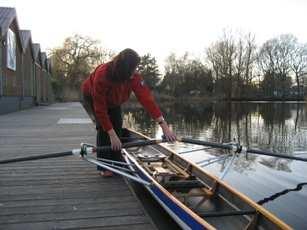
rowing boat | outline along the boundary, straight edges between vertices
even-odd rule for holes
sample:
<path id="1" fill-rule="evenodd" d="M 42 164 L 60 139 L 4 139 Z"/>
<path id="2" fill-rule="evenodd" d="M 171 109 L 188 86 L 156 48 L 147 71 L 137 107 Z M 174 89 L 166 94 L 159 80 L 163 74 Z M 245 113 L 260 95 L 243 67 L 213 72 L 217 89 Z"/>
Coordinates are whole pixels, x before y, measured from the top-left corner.
<path id="1" fill-rule="evenodd" d="M 215 176 L 168 148 L 160 144 L 123 149 L 123 155 L 126 163 L 139 179 L 147 182 L 151 185 L 145 187 L 149 192 L 174 220 L 184 229 L 271 229 L 290 229 L 292 228 L 266 209 Z M 129 137 L 137 139 L 145 139 L 150 140 L 150 138 L 133 130 L 129 130 Z"/>
<path id="2" fill-rule="evenodd" d="M 184 229 L 258 229 L 293 229 L 266 209 L 215 176 L 161 144 L 165 140 L 155 140 L 132 130 L 126 130 L 125 135 L 128 140 L 143 140 L 141 141 L 124 143 L 122 151 L 125 162 L 111 160 L 103 158 L 93 158 L 91 153 L 110 150 L 111 146 L 94 146 L 83 142 L 80 149 L 74 149 L 69 151 L 1 160 L 0 164 L 6 164 L 10 163 L 67 156 L 76 155 L 89 162 L 104 168 L 129 179 L 144 185 L 147 190 L 180 226 Z M 241 146 L 237 146 L 213 143 L 192 140 L 185 138 L 181 138 L 181 142 L 200 144 L 215 147 L 224 148 L 231 151 L 234 151 L 233 156 L 243 150 Z M 269 152 L 251 149 L 245 149 L 246 152 L 289 158 L 291 156 L 283 156 Z M 307 162 L 307 158 L 291 157 L 291 158 Z"/>

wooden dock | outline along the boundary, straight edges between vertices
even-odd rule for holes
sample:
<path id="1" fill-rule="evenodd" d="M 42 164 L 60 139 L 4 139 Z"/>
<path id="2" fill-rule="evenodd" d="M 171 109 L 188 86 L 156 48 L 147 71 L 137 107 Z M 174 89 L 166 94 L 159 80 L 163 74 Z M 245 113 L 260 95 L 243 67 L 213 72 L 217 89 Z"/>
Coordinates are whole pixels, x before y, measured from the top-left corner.
<path id="1" fill-rule="evenodd" d="M 111 178 L 101 178 L 96 171 L 96 167 L 74 156 L 68 157 L 10 164 L 0 166 L 0 229 L 86 229 L 156 229 L 151 220 L 146 214 L 141 204 L 122 178 L 118 176 Z M 40 107 L 0 116 L 0 160 L 16 157 L 39 154 L 65 151 L 79 147 L 81 142 L 95 143 L 95 129 L 93 124 L 89 123 L 87 115 L 79 103 L 66 103 Z"/>

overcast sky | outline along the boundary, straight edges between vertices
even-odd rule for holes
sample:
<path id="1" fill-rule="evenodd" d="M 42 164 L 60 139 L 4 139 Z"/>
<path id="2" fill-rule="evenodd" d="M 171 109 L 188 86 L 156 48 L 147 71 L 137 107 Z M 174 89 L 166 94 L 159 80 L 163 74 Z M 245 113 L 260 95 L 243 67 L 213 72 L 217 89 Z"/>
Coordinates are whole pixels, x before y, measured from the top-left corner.
<path id="1" fill-rule="evenodd" d="M 40 43 L 42 48 L 46 50 L 62 44 L 63 39 L 76 33 L 89 36 L 95 39 L 99 39 L 104 47 L 111 49 L 117 52 L 127 47 L 133 48 L 141 54 L 149 52 L 158 58 L 159 63 L 162 64 L 166 57 L 172 52 L 183 54 L 186 50 L 198 56 L 202 55 L 206 47 L 223 35 L 223 29 L 231 30 L 235 33 L 239 31 L 243 33 L 250 32 L 255 33 L 258 45 L 266 40 L 283 33 L 291 33 L 298 37 L 300 41 L 307 42 L 307 31 L 306 27 L 307 17 L 307 0 L 180 0 L 56 0 L 0 0 L 0 6 L 16 7 L 20 28 L 31 30 L 33 41 Z"/>

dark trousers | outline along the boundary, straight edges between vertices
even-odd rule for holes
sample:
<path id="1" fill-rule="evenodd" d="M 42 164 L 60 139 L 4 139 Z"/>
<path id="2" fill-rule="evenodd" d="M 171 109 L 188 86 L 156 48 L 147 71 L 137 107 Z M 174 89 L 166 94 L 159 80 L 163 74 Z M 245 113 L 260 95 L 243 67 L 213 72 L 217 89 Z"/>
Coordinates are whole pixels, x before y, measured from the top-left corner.
<path id="1" fill-rule="evenodd" d="M 96 120 L 93 106 L 93 102 L 92 97 L 87 95 L 83 95 L 83 98 L 81 102 L 84 108 L 88 114 L 91 120 L 95 123 L 96 123 Z"/>
<path id="2" fill-rule="evenodd" d="M 91 119 L 96 121 L 96 131 L 97 129 L 96 144 L 98 146 L 110 146 L 111 143 L 110 140 L 108 133 L 104 131 L 99 123 L 96 118 L 93 107 L 93 102 L 91 97 L 89 96 L 84 96 L 83 99 L 83 105 L 85 109 L 91 118 Z M 121 108 L 120 106 L 108 109 L 108 114 L 114 129 L 119 138 L 122 136 L 122 127 L 123 121 L 122 119 Z M 116 161 L 120 161 L 122 160 L 121 153 L 120 151 L 97 151 L 97 158 L 103 158 L 112 160 Z M 105 171 L 102 167 L 98 166 L 97 165 L 97 170 L 101 171 Z"/>
<path id="3" fill-rule="evenodd" d="M 121 108 L 119 105 L 118 107 L 112 108 L 108 110 L 108 114 L 109 116 L 114 129 L 119 138 L 122 136 L 122 124 L 123 122 L 121 112 Z M 97 131 L 97 136 L 96 143 L 97 141 L 97 146 L 110 146 L 111 144 L 109 136 L 107 132 L 105 132 L 98 124 Z M 122 151 L 105 151 L 103 152 L 97 151 L 97 157 L 99 158 L 103 158 L 118 161 L 122 161 L 121 152 Z M 104 171 L 101 167 L 97 166 L 97 170 L 100 170 Z"/>

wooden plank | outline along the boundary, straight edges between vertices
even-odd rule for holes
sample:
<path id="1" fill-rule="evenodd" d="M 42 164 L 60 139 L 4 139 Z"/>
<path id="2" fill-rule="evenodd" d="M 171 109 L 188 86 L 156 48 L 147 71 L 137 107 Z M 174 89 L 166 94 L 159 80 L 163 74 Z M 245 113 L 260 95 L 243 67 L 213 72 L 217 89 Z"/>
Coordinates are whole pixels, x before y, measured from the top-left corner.
<path id="1" fill-rule="evenodd" d="M 5 176 L 7 174 L 11 174 L 11 176 L 16 175 L 16 177 L 21 176 L 27 176 L 36 175 L 41 173 L 41 175 L 46 175 L 46 173 L 49 173 L 50 176 L 55 175 L 53 176 L 61 175 L 65 174 L 66 175 L 70 173 L 73 174 L 77 172 L 79 173 L 83 173 L 85 175 L 88 173 L 96 173 L 97 176 L 97 172 L 95 169 L 91 168 L 90 168 L 79 170 L 75 168 L 71 168 L 67 169 L 68 168 L 58 169 L 43 170 L 39 169 L 28 169 L 26 168 L 22 170 L 16 170 L 12 171 L 6 170 L 4 172 L 0 172 L 0 176 L 1 175 Z"/>
<path id="2" fill-rule="evenodd" d="M 97 176 L 97 174 L 98 172 L 92 169 L 82 170 L 83 171 L 67 170 L 64 169 L 60 171 L 53 171 L 52 175 L 51 173 L 51 176 L 49 172 L 41 172 L 43 171 L 36 172 L 30 171 L 20 172 L 12 171 L 8 171 L 1 173 L 0 173 L 2 177 L 1 180 L 10 179 L 20 179 L 22 180 L 28 178 L 36 179 L 37 178 L 41 178 L 58 177 L 65 176 L 65 178 L 71 176 L 77 177 L 78 176 L 89 177 L 93 176 Z M 66 175 L 70 173 L 72 175 Z M 74 173 L 72 174 L 71 172 L 72 172 Z"/>
<path id="3" fill-rule="evenodd" d="M 106 190 L 106 192 L 117 190 L 121 190 L 123 189 L 127 191 L 127 187 L 124 182 L 120 183 L 115 183 L 116 187 L 111 185 L 113 184 L 111 182 L 109 187 L 107 183 L 106 182 L 105 186 L 97 184 L 98 183 L 93 183 L 93 186 L 89 186 L 88 184 L 66 184 L 54 186 L 52 185 L 40 185 L 30 186 L 32 185 L 26 186 L 28 185 L 8 186 L 10 187 L 1 186 L 0 194 L 0 198 L 3 195 L 14 195 L 31 194 L 35 195 L 36 194 L 43 194 L 47 192 L 49 193 L 62 192 L 66 192 L 72 190 L 80 192 L 92 191 L 101 190 Z"/>
<path id="4" fill-rule="evenodd" d="M 85 178 L 75 177 L 64 177 L 66 178 L 56 177 L 45 178 L 43 179 L 38 178 L 28 179 L 30 178 L 23 179 L 19 179 L 19 178 L 15 180 L 12 179 L 8 180 L 1 180 L 0 183 L 1 188 L 4 187 L 10 187 L 37 186 L 58 186 L 63 185 L 63 184 L 72 186 L 81 183 L 85 185 L 90 184 L 94 184 L 99 183 L 102 185 L 107 186 L 105 185 L 114 186 L 122 184 L 124 184 L 122 180 L 118 181 L 114 181 L 110 182 L 97 180 L 97 176 L 95 177 L 90 178 L 86 177 Z"/>
<path id="5" fill-rule="evenodd" d="M 2 208 L 1 212 L 0 217 L 9 215 L 28 214 L 34 214 L 51 213 L 74 212 L 76 212 L 80 210 L 82 211 L 95 210 L 101 210 L 114 209 L 112 210 L 121 209 L 126 209 L 139 208 L 139 206 L 135 201 L 133 198 L 132 201 L 124 202 L 126 201 L 110 202 L 100 202 L 98 201 L 82 203 L 72 204 L 62 204 L 62 202 L 55 203 L 54 205 L 38 206 L 26 206 L 7 208 L 9 207 Z"/>
<path id="6" fill-rule="evenodd" d="M 55 221 L 76 220 L 90 218 L 95 218 L 118 217 L 122 217 L 126 218 L 126 216 L 140 216 L 145 215 L 140 208 L 127 208 L 125 209 L 109 209 L 105 210 L 101 209 L 73 211 L 71 210 L 67 212 L 56 212 L 37 214 L 39 213 L 31 214 L 25 214 L 27 213 L 20 214 L 6 215 L 0 216 L 0 225 L 20 223 L 42 222 L 49 221 Z"/>
<path id="7" fill-rule="evenodd" d="M 71 229 L 90 228 L 94 227 L 98 228 L 105 227 L 109 227 L 113 228 L 113 227 L 126 225 L 145 224 L 148 226 L 148 222 L 145 216 L 126 216 L 124 217 L 110 217 L 100 218 L 102 217 L 94 218 L 88 218 L 72 220 L 52 221 L 40 222 L 24 223 L 10 224 L 6 224 L 0 225 L 0 229 L 13 230 L 18 230 L 22 229 L 22 230 L 45 229 Z"/>
<path id="8" fill-rule="evenodd" d="M 104 193 L 106 192 L 103 190 L 99 190 L 99 189 L 95 191 L 83 192 L 83 193 L 71 191 L 72 192 L 62 193 L 49 193 L 36 195 L 30 194 L 19 196 L 14 195 L 0 196 L 0 203 L 2 203 L 8 201 L 13 201 L 17 202 L 18 201 L 33 200 L 40 201 L 38 200 L 54 199 L 58 199 L 58 200 L 71 198 L 72 199 L 77 199 L 88 198 L 95 197 L 93 198 L 103 197 L 107 199 L 110 197 L 116 197 L 120 198 L 122 196 L 129 195 L 131 194 L 126 191 L 128 190 L 119 191 L 115 189 L 108 193 Z"/>
<path id="9" fill-rule="evenodd" d="M 94 228 L 89 228 L 92 230 L 139 230 L 150 229 L 152 228 L 151 224 L 133 224 L 129 225 L 119 226 L 106 227 Z M 85 229 L 89 229 L 87 228 L 79 228 L 80 230 Z"/>
<path id="10" fill-rule="evenodd" d="M 137 230 L 152 229 L 152 225 L 151 224 L 147 224 L 144 223 L 140 224 L 132 224 L 121 226 L 104 227 L 96 228 L 89 228 L 92 230 Z M 89 229 L 87 228 L 78 228 L 81 229 Z"/>
<path id="11" fill-rule="evenodd" d="M 165 161 L 171 168 L 180 173 L 183 177 L 188 178 L 191 176 L 191 175 L 178 166 L 174 164 L 171 160 L 167 158 Z"/>
<path id="12" fill-rule="evenodd" d="M 4 202 L 1 203 L 2 210 L 7 209 L 14 208 L 27 207 L 32 208 L 46 206 L 68 205 L 92 204 L 96 204 L 107 205 L 119 203 L 124 202 L 128 202 L 135 201 L 134 197 L 130 194 L 126 194 L 124 197 L 123 194 L 116 194 L 112 196 L 105 196 L 97 198 L 94 196 L 71 198 L 72 197 L 67 198 L 57 199 L 32 199 L 34 198 L 27 200 L 8 200 Z"/>
<path id="13" fill-rule="evenodd" d="M 50 170 L 51 172 L 57 170 L 63 169 L 64 167 L 65 166 L 57 166 L 56 164 L 52 166 L 52 163 L 56 163 L 51 161 L 49 166 L 40 166 L 39 164 L 35 166 L 36 165 L 30 166 L 19 166 L 14 167 L 13 163 L 9 166 L 11 167 L 5 166 L 7 167 L 2 167 L 2 164 L 0 170 L 1 171 L 7 171 L 13 168 L 14 171 L 21 171 L 32 170 L 37 171 Z M 69 167 L 70 169 L 79 170 L 77 171 L 84 169 L 93 168 L 91 164 L 91 166 L 87 165 L 79 166 L 67 165 L 66 167 Z"/>

